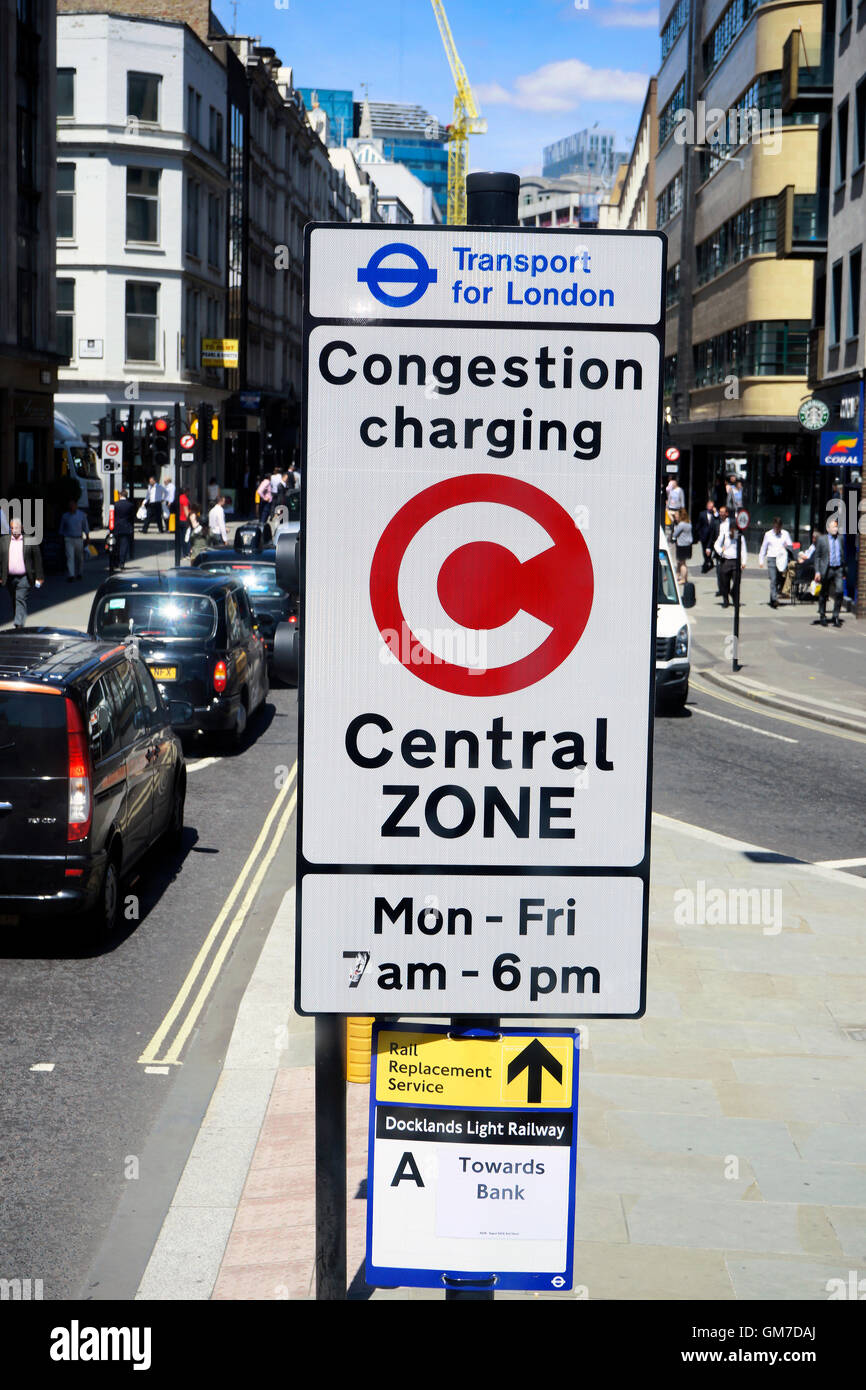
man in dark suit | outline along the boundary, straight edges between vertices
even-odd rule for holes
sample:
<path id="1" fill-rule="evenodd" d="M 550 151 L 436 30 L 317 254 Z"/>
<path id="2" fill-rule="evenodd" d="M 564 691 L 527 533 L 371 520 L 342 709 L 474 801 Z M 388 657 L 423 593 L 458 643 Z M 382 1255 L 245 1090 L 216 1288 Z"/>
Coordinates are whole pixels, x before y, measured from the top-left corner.
<path id="1" fill-rule="evenodd" d="M 117 547 L 115 559 L 115 568 L 122 569 L 131 557 L 134 532 L 135 506 L 129 499 L 127 490 L 123 489 L 114 507 L 114 531 Z"/>
<path id="2" fill-rule="evenodd" d="M 819 624 L 827 627 L 826 606 L 827 600 L 832 590 L 834 601 L 832 621 L 834 626 L 841 627 L 840 613 L 843 594 L 845 573 L 845 538 L 839 534 L 839 522 L 834 518 L 828 521 L 826 533 L 817 539 L 814 556 L 815 576 L 821 583 L 821 589 L 818 600 Z"/>
<path id="3" fill-rule="evenodd" d="M 12 602 L 14 627 L 18 631 L 25 626 L 30 587 L 41 587 L 44 580 L 41 552 L 38 544 L 23 536 L 20 518 L 12 518 L 10 525 L 10 533 L 0 535 L 0 584 L 5 586 Z"/>
<path id="4" fill-rule="evenodd" d="M 718 514 L 713 499 L 709 498 L 704 509 L 699 514 L 697 525 L 697 533 L 702 552 L 702 573 L 707 573 L 713 566 L 713 547 L 718 536 L 720 524 Z"/>

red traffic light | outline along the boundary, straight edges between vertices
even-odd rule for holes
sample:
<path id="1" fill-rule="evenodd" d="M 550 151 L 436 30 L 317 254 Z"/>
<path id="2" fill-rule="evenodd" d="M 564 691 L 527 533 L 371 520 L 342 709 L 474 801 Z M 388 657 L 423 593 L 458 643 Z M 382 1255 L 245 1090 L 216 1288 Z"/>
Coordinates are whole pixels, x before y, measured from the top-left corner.
<path id="1" fill-rule="evenodd" d="M 785 456 L 785 462 L 791 462 L 792 458 L 792 451 L 787 449 Z"/>
<path id="2" fill-rule="evenodd" d="M 169 429 L 169 422 L 167 418 L 163 417 L 158 417 L 153 422 L 155 430 L 159 433 L 166 433 Z"/>

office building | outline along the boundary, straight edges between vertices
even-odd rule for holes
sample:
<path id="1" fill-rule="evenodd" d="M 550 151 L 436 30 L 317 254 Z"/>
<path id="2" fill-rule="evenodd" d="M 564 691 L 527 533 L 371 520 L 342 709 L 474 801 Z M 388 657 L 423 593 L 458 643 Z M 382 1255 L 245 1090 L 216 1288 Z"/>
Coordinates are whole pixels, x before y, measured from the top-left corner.
<path id="1" fill-rule="evenodd" d="M 582 130 L 562 139 L 543 149 L 542 176 L 551 179 L 577 174 L 592 174 L 612 180 L 618 166 L 627 159 L 627 151 L 618 147 L 620 143 L 615 131 L 596 127 L 591 130 Z"/>
<path id="2" fill-rule="evenodd" d="M 381 141 L 381 153 L 386 161 L 404 165 L 433 193 L 439 213 L 424 220 L 443 221 L 447 211 L 448 149 L 444 126 L 422 106 L 366 100 L 355 104 L 355 136 L 365 140 Z"/>

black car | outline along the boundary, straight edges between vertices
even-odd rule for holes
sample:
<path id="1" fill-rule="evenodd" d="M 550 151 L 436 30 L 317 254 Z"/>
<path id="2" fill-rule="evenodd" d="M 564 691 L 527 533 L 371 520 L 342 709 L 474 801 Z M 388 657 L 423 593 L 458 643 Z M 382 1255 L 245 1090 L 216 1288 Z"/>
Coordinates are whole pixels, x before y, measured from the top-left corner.
<path id="1" fill-rule="evenodd" d="M 186 773 L 182 748 L 171 721 L 189 716 L 189 706 L 167 705 L 133 643 L 107 644 L 82 633 L 32 629 L 17 633 L 0 632 L 0 924 L 14 926 L 22 915 L 76 916 L 89 935 L 106 936 L 118 925 L 121 878 L 160 836 L 179 847 L 183 832 Z"/>
<path id="2" fill-rule="evenodd" d="M 233 549 L 226 547 L 201 551 L 193 561 L 193 568 L 240 578 L 246 589 L 259 632 L 264 641 L 271 671 L 273 667 L 274 636 L 277 624 L 284 621 L 293 624 L 298 622 L 298 608 L 297 595 L 288 592 L 279 586 L 276 577 L 276 550 L 272 547 L 248 549 L 238 545 Z"/>
<path id="3" fill-rule="evenodd" d="M 269 688 L 265 645 L 255 626 L 247 591 L 240 578 L 188 567 L 159 572 L 129 571 L 112 576 L 100 586 L 94 597 L 87 630 L 101 640 L 116 641 L 134 634 L 142 656 L 165 697 L 184 701 L 191 705 L 190 718 L 174 726 L 183 735 L 227 733 L 236 744 L 242 739 L 250 715 L 264 704 Z"/>

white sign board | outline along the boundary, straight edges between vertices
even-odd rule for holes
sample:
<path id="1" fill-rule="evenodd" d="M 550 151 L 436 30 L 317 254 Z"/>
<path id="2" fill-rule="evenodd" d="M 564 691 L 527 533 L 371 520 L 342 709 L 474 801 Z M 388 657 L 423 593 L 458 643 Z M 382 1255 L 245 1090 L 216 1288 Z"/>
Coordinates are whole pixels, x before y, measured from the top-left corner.
<path id="1" fill-rule="evenodd" d="M 103 474 L 110 474 L 122 468 L 122 441 L 116 440 L 103 440 L 101 448 L 101 467 Z"/>
<path id="2" fill-rule="evenodd" d="M 664 238 L 657 234 L 404 229 L 308 228 L 306 420 L 302 536 L 303 624 L 298 1008 L 303 1012 L 635 1016 L 642 1012 L 654 647 Z M 519 985 L 495 984 L 495 962 L 506 951 L 518 956 Z M 525 899 L 542 900 L 540 919 L 521 918 Z"/>

